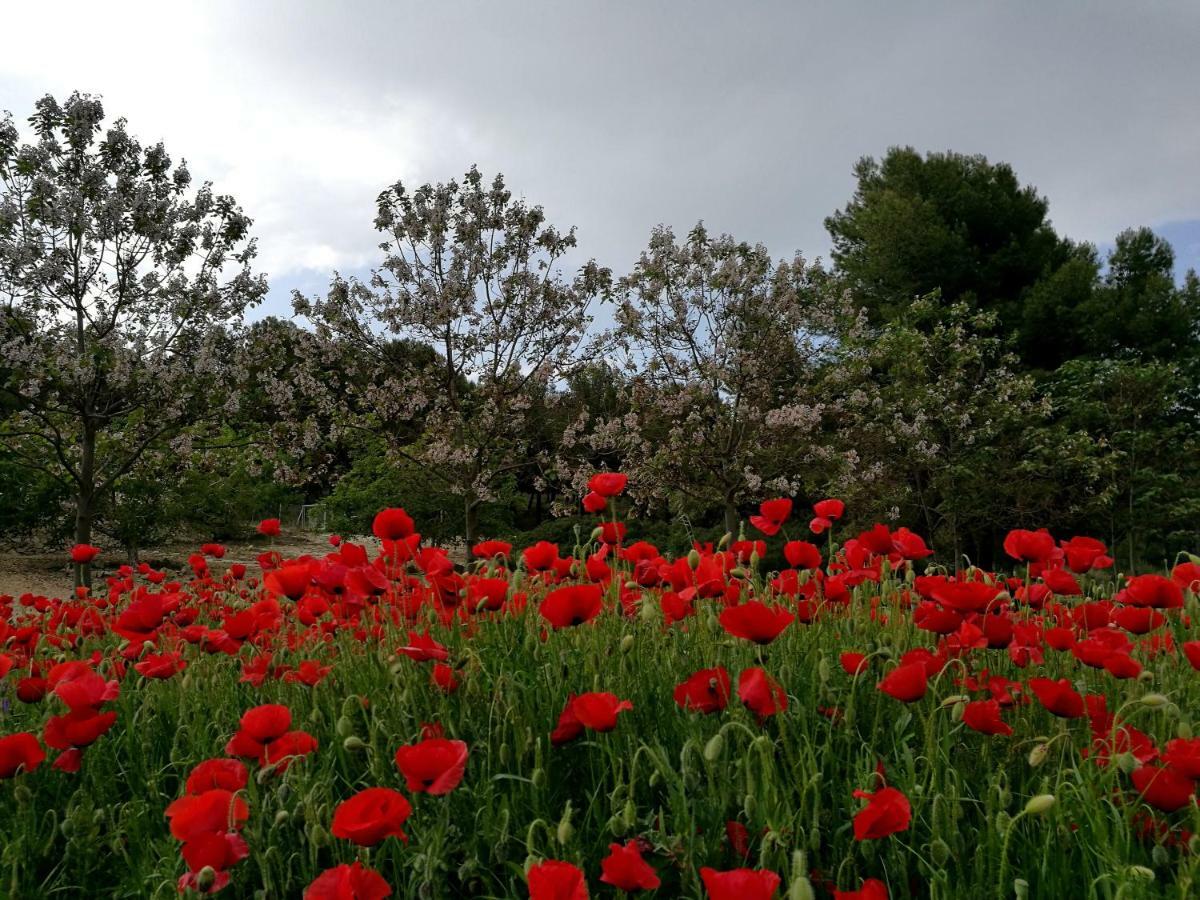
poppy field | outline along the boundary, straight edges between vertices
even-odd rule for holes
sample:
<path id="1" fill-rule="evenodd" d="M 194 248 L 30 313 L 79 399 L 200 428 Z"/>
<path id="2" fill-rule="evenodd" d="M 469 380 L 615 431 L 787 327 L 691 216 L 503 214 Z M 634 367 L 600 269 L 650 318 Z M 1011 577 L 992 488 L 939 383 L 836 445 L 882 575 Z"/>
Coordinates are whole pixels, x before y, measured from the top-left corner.
<path id="1" fill-rule="evenodd" d="M 327 555 L 286 559 L 270 548 L 280 523 L 264 520 L 258 566 L 226 562 L 224 546 L 204 544 L 183 573 L 106 564 L 102 549 L 78 544 L 70 556 L 104 576 L 69 597 L 0 596 L 0 897 L 113 897 L 498 898 L 677 897 L 728 900 L 942 897 L 1192 897 L 1198 888 L 1200 744 L 1191 719 L 1200 702 L 1200 631 L 1194 623 L 1200 564 L 1188 556 L 1165 572 L 1120 573 L 1100 540 L 1014 529 L 1004 541 L 1009 571 L 947 570 L 918 533 L 883 525 L 853 533 L 841 501 L 765 501 L 743 533 L 672 559 L 642 540 L 622 515 L 625 475 L 599 473 L 583 503 L 598 522 L 574 547 L 477 542 L 465 563 L 422 541 L 416 523 L 399 507 L 379 512 L 370 544 L 331 536 Z"/>

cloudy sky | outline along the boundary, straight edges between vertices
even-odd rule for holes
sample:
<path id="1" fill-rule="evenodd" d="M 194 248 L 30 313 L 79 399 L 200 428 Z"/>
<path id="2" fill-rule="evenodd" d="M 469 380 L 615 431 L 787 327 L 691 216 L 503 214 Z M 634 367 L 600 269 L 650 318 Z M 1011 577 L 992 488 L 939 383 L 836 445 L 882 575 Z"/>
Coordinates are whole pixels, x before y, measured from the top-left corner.
<path id="1" fill-rule="evenodd" d="M 578 226 L 581 250 L 619 271 L 628 269 L 655 223 L 685 229 L 698 220 L 783 254 L 827 255 L 823 218 L 850 198 L 853 161 L 896 145 L 977 153 L 1008 162 L 1050 199 L 1052 219 L 1060 232 L 1104 245 L 1122 228 L 1147 223 L 1171 238 L 1183 263 L 1200 267 L 1200 7 L 1194 0 L 1129 2 L 764 2 L 500 0 L 469 2 L 312 2 L 26 3 L 7 10 L 0 64 L 0 105 L 23 121 L 39 95 L 93 92 L 144 141 L 163 139 L 172 155 L 187 159 L 195 175 L 236 196 L 256 222 L 261 266 L 273 284 L 267 312 L 287 312 L 290 289 L 319 290 L 333 269 L 362 273 L 379 258 L 371 225 L 374 196 L 392 181 L 447 180 L 476 162 L 486 174 L 503 171 L 515 193 L 544 206 L 552 223 Z"/>

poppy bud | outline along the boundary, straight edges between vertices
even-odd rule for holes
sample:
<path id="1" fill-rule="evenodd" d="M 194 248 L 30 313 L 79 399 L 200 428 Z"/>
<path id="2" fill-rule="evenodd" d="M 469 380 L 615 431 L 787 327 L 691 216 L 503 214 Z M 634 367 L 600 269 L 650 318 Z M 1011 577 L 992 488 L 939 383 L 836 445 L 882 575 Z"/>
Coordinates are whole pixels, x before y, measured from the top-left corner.
<path id="1" fill-rule="evenodd" d="M 623 837 L 627 832 L 627 828 L 621 815 L 612 815 L 608 821 L 607 826 L 610 833 L 616 837 Z"/>
<path id="2" fill-rule="evenodd" d="M 724 736 L 719 730 L 706 744 L 703 751 L 703 755 L 706 761 L 710 763 L 716 762 L 722 755 L 724 747 Z"/>
<path id="3" fill-rule="evenodd" d="M 733 537 L 732 532 L 726 532 L 720 539 L 718 543 L 718 549 L 723 549 L 732 541 Z"/>
<path id="4" fill-rule="evenodd" d="M 942 838 L 935 838 L 930 845 L 930 853 L 934 861 L 940 866 L 944 866 L 951 854 L 951 850 L 948 844 Z"/>
<path id="5" fill-rule="evenodd" d="M 1139 682 L 1148 684 L 1154 682 L 1154 672 L 1149 669 L 1144 669 L 1138 673 L 1137 678 Z"/>
<path id="6" fill-rule="evenodd" d="M 564 809 L 564 813 L 556 829 L 556 837 L 559 844 L 564 845 L 570 841 L 574 833 L 574 829 L 571 823 L 572 809 L 570 801 L 568 801 Z"/>
<path id="7" fill-rule="evenodd" d="M 1040 815 L 1049 811 L 1056 804 L 1056 799 L 1054 795 L 1050 794 L 1041 794 L 1033 797 L 1025 804 L 1024 813 L 1031 815 Z"/>
<path id="8" fill-rule="evenodd" d="M 1200 834 L 1193 834 L 1188 841 L 1188 845 L 1189 853 L 1192 855 L 1200 854 Z"/>
<path id="9" fill-rule="evenodd" d="M 310 713 L 308 719 L 311 724 L 315 726 L 321 726 L 323 718 L 320 709 L 315 706 Z"/>
<path id="10" fill-rule="evenodd" d="M 656 787 L 661 783 L 662 779 L 661 774 L 657 768 L 649 774 L 648 783 L 651 787 Z"/>
<path id="11" fill-rule="evenodd" d="M 752 571 L 756 570 L 761 560 L 761 559 L 756 549 L 750 553 L 749 562 Z"/>
<path id="12" fill-rule="evenodd" d="M 698 567 L 701 558 L 699 553 L 694 547 L 689 553 L 687 557 L 689 568 L 694 571 Z"/>
<path id="13" fill-rule="evenodd" d="M 1159 866 L 1166 866 L 1170 861 L 1170 857 L 1168 852 L 1162 844 L 1156 844 L 1152 850 L 1151 855 L 1152 861 Z M 1140 867 L 1130 867 L 1133 868 L 1142 868 Z"/>
<path id="14" fill-rule="evenodd" d="M 1138 766 L 1137 760 L 1131 752 L 1125 752 L 1118 755 L 1116 761 L 1119 768 L 1126 774 L 1132 773 Z"/>
<path id="15" fill-rule="evenodd" d="M 636 823 L 636 806 L 631 797 L 626 803 L 622 813 L 623 821 L 627 828 L 632 828 Z"/>
<path id="16" fill-rule="evenodd" d="M 335 730 L 340 737 L 348 737 L 354 733 L 354 725 L 352 720 L 343 714 L 336 722 Z"/>
<path id="17" fill-rule="evenodd" d="M 1153 870 L 1147 867 L 1139 865 L 1132 865 L 1127 869 L 1130 875 L 1141 880 L 1150 882 L 1155 880 L 1155 874 Z M 1162 846 L 1156 845 L 1155 850 Z"/>
<path id="18" fill-rule="evenodd" d="M 1143 705 L 1153 708 L 1157 708 L 1166 705 L 1169 701 L 1167 697 L 1159 693 L 1149 693 L 1141 697 L 1141 701 Z"/>
<path id="19" fill-rule="evenodd" d="M 748 793 L 745 796 L 743 803 L 743 810 L 748 820 L 753 818 L 756 805 L 756 800 L 753 794 Z"/>
<path id="20" fill-rule="evenodd" d="M 506 741 L 501 743 L 498 752 L 498 758 L 501 765 L 505 766 L 508 764 L 510 756 L 510 750 L 509 745 Z"/>
<path id="21" fill-rule="evenodd" d="M 823 683 L 827 683 L 829 680 L 831 675 L 831 671 L 829 663 L 826 657 L 822 655 L 818 662 L 818 674 L 819 680 Z"/>
<path id="22" fill-rule="evenodd" d="M 216 873 L 212 866 L 206 865 L 196 874 L 196 885 L 200 892 L 205 893 L 212 887 L 216 879 Z"/>
<path id="23" fill-rule="evenodd" d="M 182 690 L 185 694 L 192 688 L 192 676 L 190 672 L 186 672 L 183 676 L 181 683 Z"/>
<path id="24" fill-rule="evenodd" d="M 545 770 L 540 767 L 534 770 L 531 776 L 531 782 L 536 789 L 540 789 L 545 786 L 547 778 Z"/>
<path id="25" fill-rule="evenodd" d="M 626 634 L 622 639 L 620 645 L 620 650 L 622 654 L 628 654 L 633 649 L 635 641 L 633 634 Z"/>
<path id="26" fill-rule="evenodd" d="M 940 704 L 940 708 L 946 708 L 968 702 L 970 698 L 965 695 L 953 695 L 944 699 Z"/>
<path id="27" fill-rule="evenodd" d="M 324 847 L 328 845 L 329 841 L 329 835 L 319 823 L 311 823 L 308 830 L 310 842 L 316 847 Z"/>
<path id="28" fill-rule="evenodd" d="M 368 750 L 368 745 L 362 739 L 355 735 L 350 735 L 343 740 L 343 748 L 349 752 L 362 752 Z"/>
<path id="29" fill-rule="evenodd" d="M 599 541 L 603 534 L 603 530 L 602 526 L 596 526 L 592 531 L 590 535 L 590 541 L 595 542 Z"/>
<path id="30" fill-rule="evenodd" d="M 1028 762 L 1031 767 L 1037 767 L 1044 763 L 1049 753 L 1049 746 L 1046 744 L 1038 744 L 1032 748 L 1028 756 Z"/>
<path id="31" fill-rule="evenodd" d="M 730 576 L 734 578 L 744 578 L 747 574 L 746 570 L 742 567 L 738 566 L 730 570 Z"/>
<path id="32" fill-rule="evenodd" d="M 1176 736 L 1181 739 L 1187 740 L 1193 738 L 1193 730 L 1189 722 L 1181 721 L 1178 725 L 1176 731 Z"/>
<path id="33" fill-rule="evenodd" d="M 626 590 L 631 591 L 635 591 L 639 588 L 635 581 L 626 581 L 624 586 Z"/>
<path id="34" fill-rule="evenodd" d="M 284 809 L 279 809 L 275 815 L 274 820 L 274 824 L 276 827 L 286 825 L 290 817 L 288 811 Z"/>
<path id="35" fill-rule="evenodd" d="M 1026 900 L 1029 895 L 1029 883 L 1024 879 L 1018 878 L 1013 881 L 1014 893 L 1016 900 Z"/>
<path id="36" fill-rule="evenodd" d="M 14 789 L 14 798 L 20 805 L 25 805 L 32 801 L 33 795 L 29 788 L 23 784 L 18 784 Z"/>

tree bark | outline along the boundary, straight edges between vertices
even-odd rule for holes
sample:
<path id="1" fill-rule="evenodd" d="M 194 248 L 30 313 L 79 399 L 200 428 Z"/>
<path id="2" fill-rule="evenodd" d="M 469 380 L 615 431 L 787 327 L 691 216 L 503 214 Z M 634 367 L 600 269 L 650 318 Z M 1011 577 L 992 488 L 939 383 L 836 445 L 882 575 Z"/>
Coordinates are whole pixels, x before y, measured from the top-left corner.
<path id="1" fill-rule="evenodd" d="M 736 540 L 740 519 L 737 507 L 731 500 L 727 500 L 725 506 L 725 511 L 724 515 L 726 532 L 731 534 Z"/>
<path id="2" fill-rule="evenodd" d="M 468 557 L 478 538 L 478 517 L 480 501 L 472 494 L 468 494 L 465 499 L 464 506 L 464 540 Z"/>
<path id="3" fill-rule="evenodd" d="M 75 531 L 75 543 L 80 544 L 91 544 L 94 513 L 93 509 L 95 486 L 95 460 L 96 432 L 89 426 L 85 424 L 81 449 L 80 478 L 77 500 Z M 75 587 L 91 587 L 91 563 L 84 563 L 76 566 L 75 577 Z"/>

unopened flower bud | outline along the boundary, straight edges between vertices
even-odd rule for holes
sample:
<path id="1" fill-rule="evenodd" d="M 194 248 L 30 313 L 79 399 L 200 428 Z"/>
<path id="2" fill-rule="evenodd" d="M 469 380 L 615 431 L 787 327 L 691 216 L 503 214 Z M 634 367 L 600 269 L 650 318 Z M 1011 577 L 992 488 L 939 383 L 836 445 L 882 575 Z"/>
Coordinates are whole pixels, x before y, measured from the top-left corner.
<path id="1" fill-rule="evenodd" d="M 1166 705 L 1169 701 L 1167 697 L 1160 693 L 1149 693 L 1141 696 L 1141 703 L 1146 706 L 1153 708 L 1157 708 Z"/>
<path id="2" fill-rule="evenodd" d="M 1040 794 L 1031 798 L 1025 805 L 1024 812 L 1029 815 L 1041 815 L 1049 811 L 1056 804 L 1056 799 L 1054 795 L 1050 794 Z"/>
<path id="3" fill-rule="evenodd" d="M 622 654 L 627 654 L 633 649 L 635 642 L 634 636 L 631 634 L 626 634 L 622 639 L 620 645 L 620 650 Z"/>
<path id="4" fill-rule="evenodd" d="M 354 733 L 354 722 L 348 717 L 343 715 L 339 717 L 336 723 L 335 729 L 338 735 L 342 737 L 348 737 Z"/>
<path id="5" fill-rule="evenodd" d="M 722 733 L 719 731 L 711 737 L 705 745 L 703 752 L 703 756 L 707 762 L 712 763 L 716 761 L 721 757 L 724 747 L 724 738 Z"/>
<path id="6" fill-rule="evenodd" d="M 1030 750 L 1028 757 L 1028 762 L 1031 767 L 1037 767 L 1044 763 L 1049 753 L 1049 745 L 1045 744 L 1038 744 Z"/>
<path id="7" fill-rule="evenodd" d="M 368 746 L 359 736 L 352 735 L 345 738 L 343 742 L 343 748 L 349 752 L 361 752 L 368 750 Z"/>
<path id="8" fill-rule="evenodd" d="M 940 866 L 944 866 L 951 854 L 951 850 L 948 844 L 941 838 L 935 838 L 930 845 L 930 854 L 934 861 Z"/>
<path id="9" fill-rule="evenodd" d="M 212 887 L 216 880 L 216 872 L 212 866 L 207 865 L 200 869 L 196 876 L 196 883 L 197 887 L 201 893 L 205 893 Z"/>
<path id="10" fill-rule="evenodd" d="M 1129 874 L 1137 879 L 1149 882 L 1154 881 L 1156 877 L 1154 871 L 1147 867 L 1139 865 L 1131 865 L 1128 869 Z M 1156 845 L 1156 848 L 1161 845 Z"/>
<path id="11" fill-rule="evenodd" d="M 696 570 L 701 560 L 700 554 L 694 547 L 687 556 L 689 568 L 693 570 Z"/>
<path id="12" fill-rule="evenodd" d="M 540 767 L 534 770 L 531 776 L 531 782 L 536 789 L 541 789 L 545 786 L 547 779 L 546 771 Z"/>

